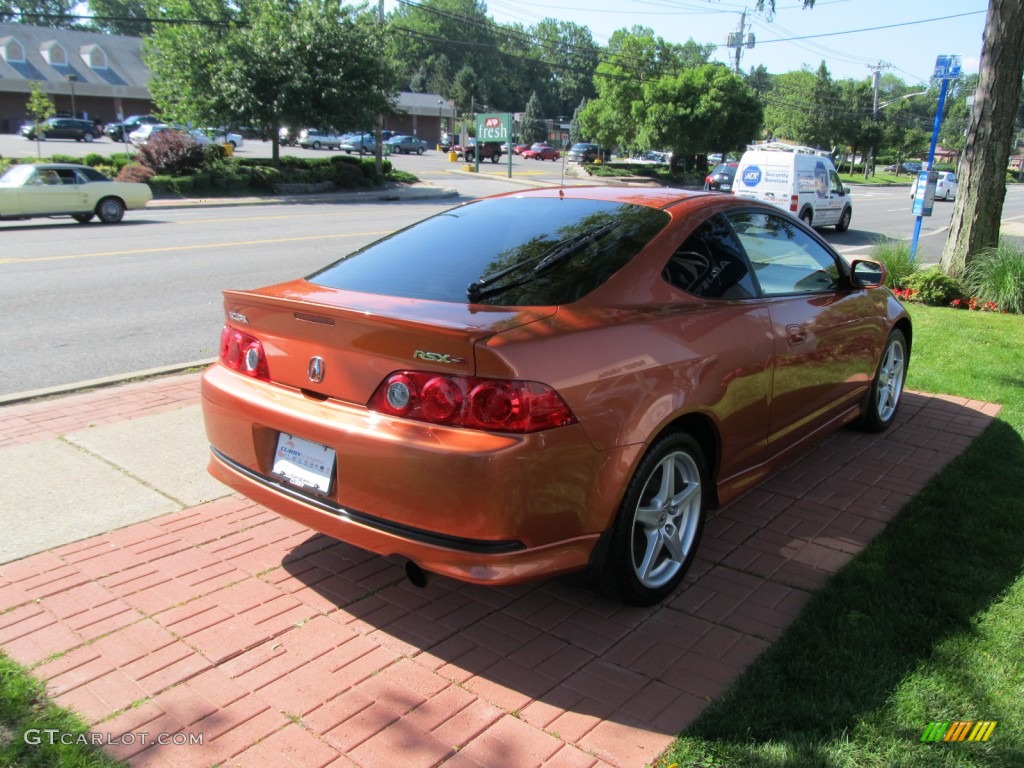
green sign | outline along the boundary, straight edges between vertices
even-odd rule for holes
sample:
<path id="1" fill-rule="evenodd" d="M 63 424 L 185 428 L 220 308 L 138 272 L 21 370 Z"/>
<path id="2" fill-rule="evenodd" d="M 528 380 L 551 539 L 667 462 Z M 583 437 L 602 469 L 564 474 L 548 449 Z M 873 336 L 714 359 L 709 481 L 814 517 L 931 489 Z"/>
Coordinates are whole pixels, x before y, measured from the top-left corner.
<path id="1" fill-rule="evenodd" d="M 476 142 L 506 142 L 511 140 L 511 115 L 507 113 L 497 113 L 495 114 L 480 114 L 476 116 Z"/>

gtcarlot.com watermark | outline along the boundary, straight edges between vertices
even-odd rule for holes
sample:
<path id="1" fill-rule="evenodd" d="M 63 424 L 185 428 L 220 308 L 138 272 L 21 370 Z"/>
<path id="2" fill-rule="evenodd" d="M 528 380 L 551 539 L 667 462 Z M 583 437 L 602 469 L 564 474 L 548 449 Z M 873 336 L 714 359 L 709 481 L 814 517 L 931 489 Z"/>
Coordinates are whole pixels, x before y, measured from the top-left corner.
<path id="1" fill-rule="evenodd" d="M 116 734 L 95 732 L 73 733 L 52 729 L 27 729 L 24 734 L 24 742 L 29 745 L 61 745 L 122 746 L 158 744 L 162 746 L 171 745 L 203 745 L 203 733 L 152 733 L 144 731 Z"/>

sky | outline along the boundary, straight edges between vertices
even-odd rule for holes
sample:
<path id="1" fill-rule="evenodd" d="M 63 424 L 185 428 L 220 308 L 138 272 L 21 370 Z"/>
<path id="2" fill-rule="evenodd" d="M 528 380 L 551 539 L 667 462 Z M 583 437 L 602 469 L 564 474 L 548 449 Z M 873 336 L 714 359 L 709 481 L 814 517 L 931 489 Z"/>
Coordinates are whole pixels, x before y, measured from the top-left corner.
<path id="1" fill-rule="evenodd" d="M 763 64 L 773 75 L 806 67 L 815 71 L 824 60 L 834 79 L 865 79 L 881 61 L 883 73 L 893 73 L 909 85 L 928 84 L 938 55 L 961 55 L 963 73 L 977 73 L 988 0 L 816 0 L 813 9 L 803 10 L 801 0 L 776 0 L 776 14 L 771 18 L 754 11 L 755 0 L 610 0 L 486 0 L 488 15 L 497 22 L 533 25 L 545 18 L 560 19 L 588 27 L 598 45 L 606 45 L 614 30 L 640 25 L 652 28 L 656 35 L 676 44 L 690 40 L 718 45 L 712 59 L 735 65 L 735 50 L 724 47 L 727 33 L 738 31 L 743 10 L 747 10 L 743 36 L 754 33 L 755 47 L 741 49 L 740 67 L 744 72 Z M 385 0 L 385 10 L 390 10 L 398 0 Z"/>

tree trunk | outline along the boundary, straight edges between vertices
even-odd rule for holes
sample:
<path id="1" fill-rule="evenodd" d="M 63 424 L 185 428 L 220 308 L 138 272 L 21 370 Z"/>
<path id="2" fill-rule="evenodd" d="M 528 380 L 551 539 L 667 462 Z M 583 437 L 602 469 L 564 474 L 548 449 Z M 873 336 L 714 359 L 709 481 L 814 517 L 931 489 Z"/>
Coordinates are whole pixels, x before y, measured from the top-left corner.
<path id="1" fill-rule="evenodd" d="M 1024 72 L 1024 4 L 1019 0 L 990 0 L 980 60 L 980 76 L 959 170 L 959 188 L 941 261 L 942 268 L 948 274 L 962 274 L 973 256 L 985 248 L 998 245 L 1000 221 L 1006 190 L 1006 171 L 1008 152 L 1011 146 Z"/>

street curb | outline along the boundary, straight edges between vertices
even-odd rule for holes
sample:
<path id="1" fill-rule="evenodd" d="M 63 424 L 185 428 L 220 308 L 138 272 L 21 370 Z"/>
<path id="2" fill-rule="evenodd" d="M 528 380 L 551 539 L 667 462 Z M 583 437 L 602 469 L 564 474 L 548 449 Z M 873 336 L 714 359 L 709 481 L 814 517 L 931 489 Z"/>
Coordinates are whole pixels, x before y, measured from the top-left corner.
<path id="1" fill-rule="evenodd" d="M 207 358 L 188 362 L 174 364 L 77 382 L 4 395 L 0 395 L 0 407 L 33 400 L 66 395 L 84 391 L 112 386 L 136 380 L 149 379 L 161 376 L 185 372 L 194 369 L 202 369 L 215 362 L 218 358 Z"/>
<path id="2" fill-rule="evenodd" d="M 154 199 L 147 204 L 147 209 L 188 208 L 206 207 L 211 208 L 264 205 L 279 205 L 303 203 L 325 203 L 372 202 L 406 200 L 435 199 L 454 197 L 459 195 L 458 191 L 451 187 L 424 187 L 394 188 L 356 192 L 342 192 L 301 195 L 287 195 L 262 197 L 252 196 L 229 198 L 200 198 Z"/>

